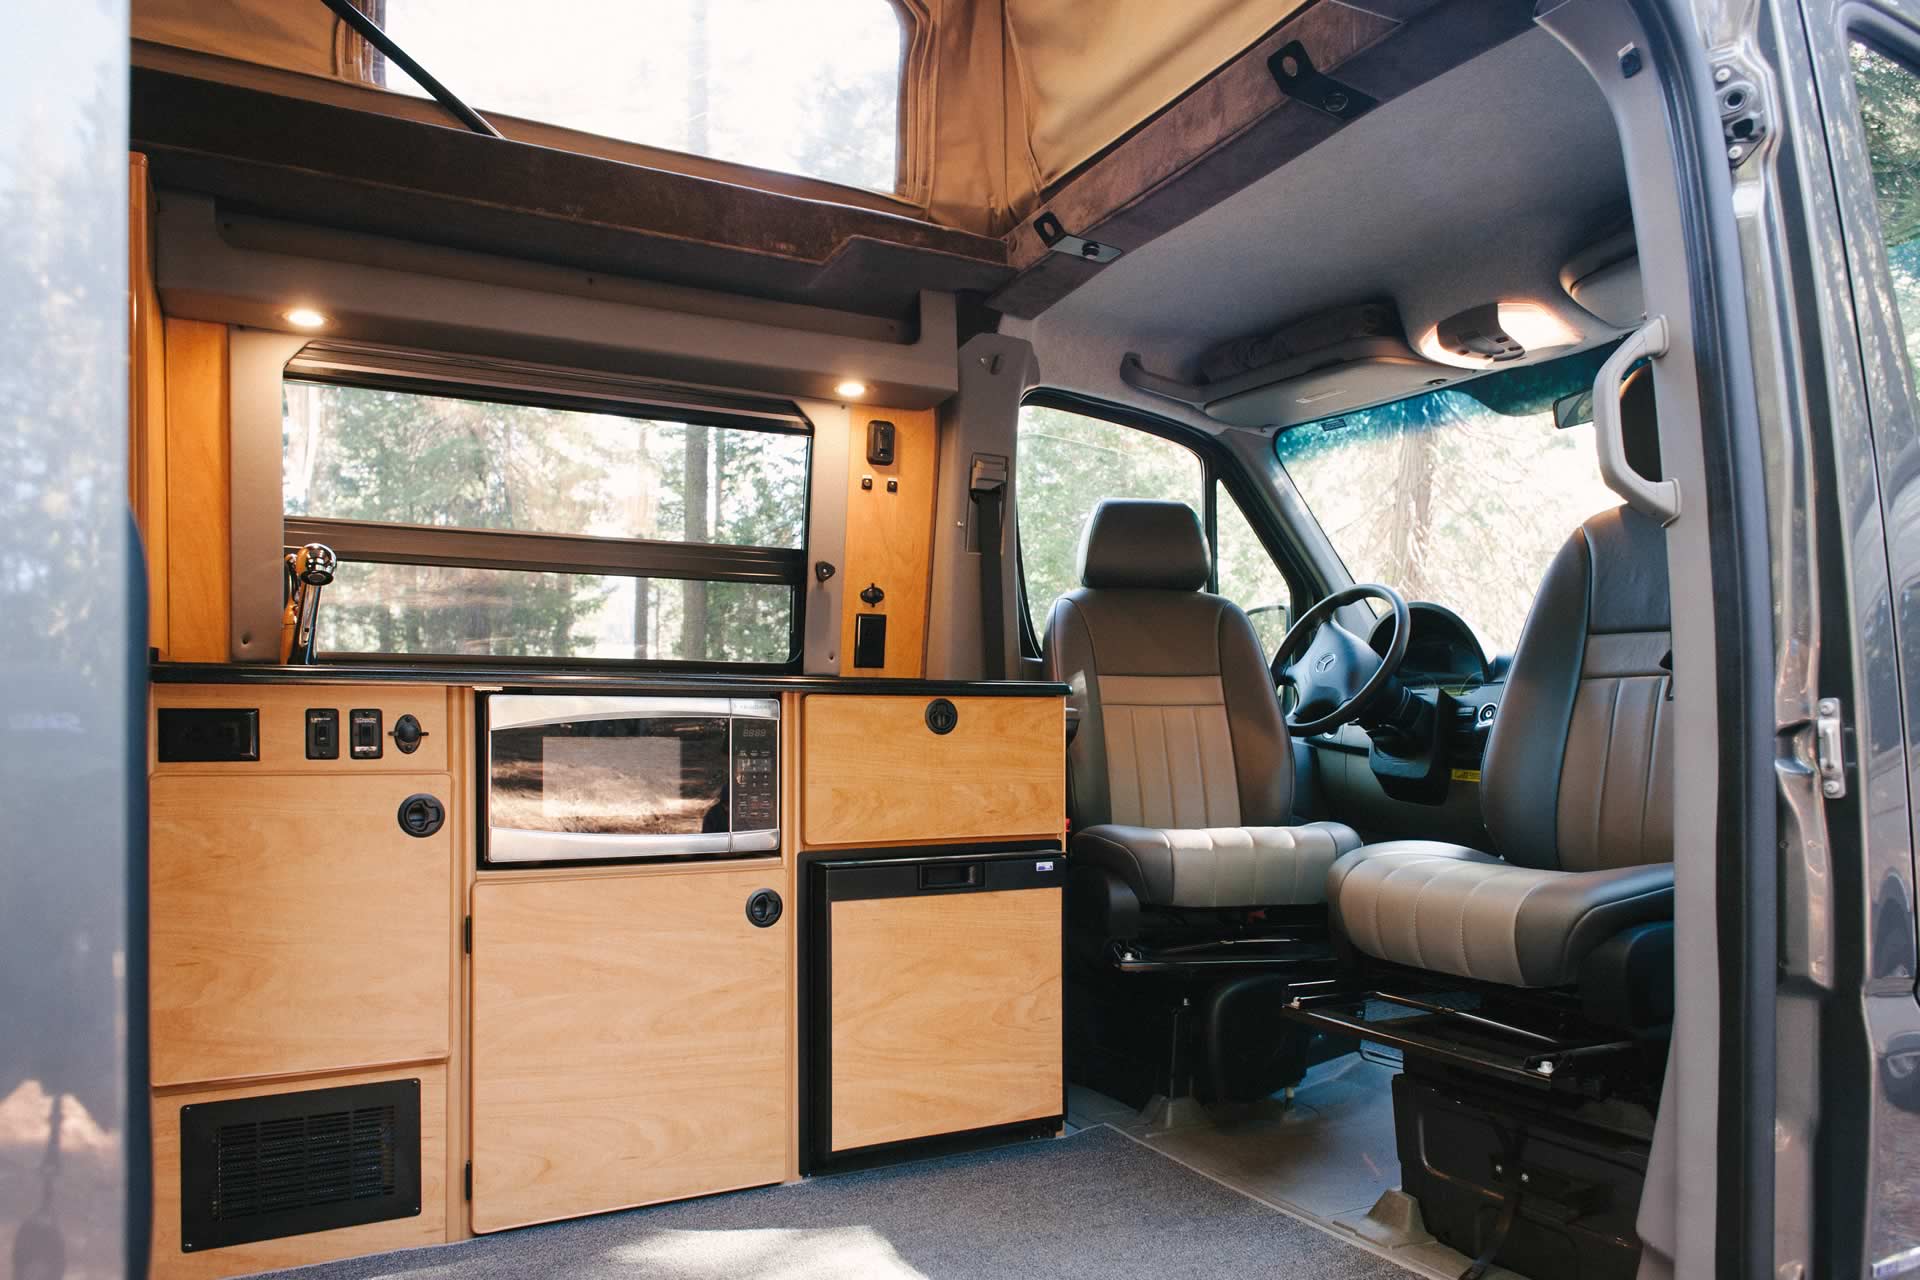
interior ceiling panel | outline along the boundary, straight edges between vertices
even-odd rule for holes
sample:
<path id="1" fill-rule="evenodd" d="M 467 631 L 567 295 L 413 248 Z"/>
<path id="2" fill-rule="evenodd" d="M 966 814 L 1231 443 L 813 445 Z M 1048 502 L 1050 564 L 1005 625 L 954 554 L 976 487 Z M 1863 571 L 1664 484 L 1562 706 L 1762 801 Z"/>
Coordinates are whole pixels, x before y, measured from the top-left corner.
<path id="1" fill-rule="evenodd" d="M 1073 335 L 1074 348 L 1102 347 L 1115 365 L 1125 351 L 1137 351 L 1154 371 L 1193 379 L 1197 354 L 1225 339 L 1259 333 L 1318 309 L 1371 298 L 1394 298 L 1411 337 L 1459 309 L 1495 299 L 1535 299 L 1557 309 L 1593 340 L 1613 332 L 1569 303 L 1557 280 L 1559 269 L 1573 253 L 1625 213 L 1627 192 L 1618 138 L 1598 86 L 1548 33 L 1534 29 L 1348 124 L 1337 136 L 1101 271 L 1034 323 L 1043 358 L 1050 334 Z"/>

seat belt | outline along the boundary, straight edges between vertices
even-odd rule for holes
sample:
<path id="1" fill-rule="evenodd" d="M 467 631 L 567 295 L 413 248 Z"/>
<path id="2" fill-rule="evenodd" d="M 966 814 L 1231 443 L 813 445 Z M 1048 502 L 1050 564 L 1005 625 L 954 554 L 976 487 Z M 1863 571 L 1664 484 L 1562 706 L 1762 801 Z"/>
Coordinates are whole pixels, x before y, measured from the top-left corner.
<path id="1" fill-rule="evenodd" d="M 980 554 L 980 612 L 982 628 L 982 678 L 997 681 L 1006 678 L 1006 656 L 1004 638 L 1004 598 L 1002 568 L 1003 506 L 1008 475 L 1008 459 L 1002 455 L 975 454 L 970 469 L 970 495 L 976 509 L 975 524 Z"/>

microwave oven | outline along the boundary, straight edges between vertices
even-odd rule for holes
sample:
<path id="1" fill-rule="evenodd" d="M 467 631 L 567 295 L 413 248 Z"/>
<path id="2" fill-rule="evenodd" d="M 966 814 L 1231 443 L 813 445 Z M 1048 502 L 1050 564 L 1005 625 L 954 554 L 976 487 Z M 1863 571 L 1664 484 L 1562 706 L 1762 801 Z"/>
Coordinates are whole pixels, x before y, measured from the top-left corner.
<path id="1" fill-rule="evenodd" d="M 779 846 L 779 704 L 777 699 L 686 696 L 491 694 L 481 704 L 485 736 L 481 862 L 496 865 L 739 857 L 775 852 Z"/>

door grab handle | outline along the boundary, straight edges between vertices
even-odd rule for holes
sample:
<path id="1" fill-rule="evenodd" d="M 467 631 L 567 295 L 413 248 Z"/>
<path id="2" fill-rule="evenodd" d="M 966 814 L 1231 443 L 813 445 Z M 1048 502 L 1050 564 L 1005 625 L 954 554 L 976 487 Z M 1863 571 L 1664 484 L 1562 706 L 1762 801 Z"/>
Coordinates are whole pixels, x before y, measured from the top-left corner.
<path id="1" fill-rule="evenodd" d="M 1627 372 L 1638 360 L 1664 355 L 1668 349 L 1668 331 L 1665 316 L 1656 316 L 1626 338 L 1594 375 L 1593 407 L 1599 468 L 1604 482 L 1633 508 L 1664 526 L 1671 525 L 1680 513 L 1680 490 L 1674 479 L 1651 480 L 1636 472 L 1626 458 L 1621 409 L 1621 386 Z"/>

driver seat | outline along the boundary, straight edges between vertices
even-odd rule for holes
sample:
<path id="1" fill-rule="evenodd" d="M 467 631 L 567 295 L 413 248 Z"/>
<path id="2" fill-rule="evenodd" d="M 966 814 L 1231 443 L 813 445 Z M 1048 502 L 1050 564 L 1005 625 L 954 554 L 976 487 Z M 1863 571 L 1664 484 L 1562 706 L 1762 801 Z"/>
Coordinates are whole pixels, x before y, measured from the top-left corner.
<path id="1" fill-rule="evenodd" d="M 1626 505 L 1585 520 L 1551 562 L 1523 627 L 1482 767 L 1481 812 L 1496 855 L 1427 839 L 1374 843 L 1342 856 L 1328 872 L 1328 894 L 1334 935 L 1375 960 L 1513 987 L 1546 988 L 1578 985 L 1591 998 L 1584 966 L 1591 956 L 1616 985 L 1625 968 L 1617 955 L 1649 926 L 1673 920 L 1673 803 L 1671 621 L 1664 529 L 1656 521 Z M 1621 422 L 1628 460 L 1642 475 L 1659 476 L 1651 376 L 1641 368 L 1622 387 Z"/>
<path id="2" fill-rule="evenodd" d="M 1058 600 L 1048 620 L 1043 652 L 1051 678 L 1068 684 L 1080 722 L 1067 750 L 1072 864 L 1078 877 L 1098 868 L 1117 892 L 1145 907 L 1206 910 L 1322 904 L 1329 870 L 1339 856 L 1362 845 L 1357 832 L 1336 822 L 1291 825 L 1295 759 L 1271 676 L 1248 617 L 1232 602 L 1204 591 L 1211 565 L 1208 545 L 1194 510 L 1179 501 L 1104 500 L 1089 518 L 1078 552 L 1081 587 Z"/>

